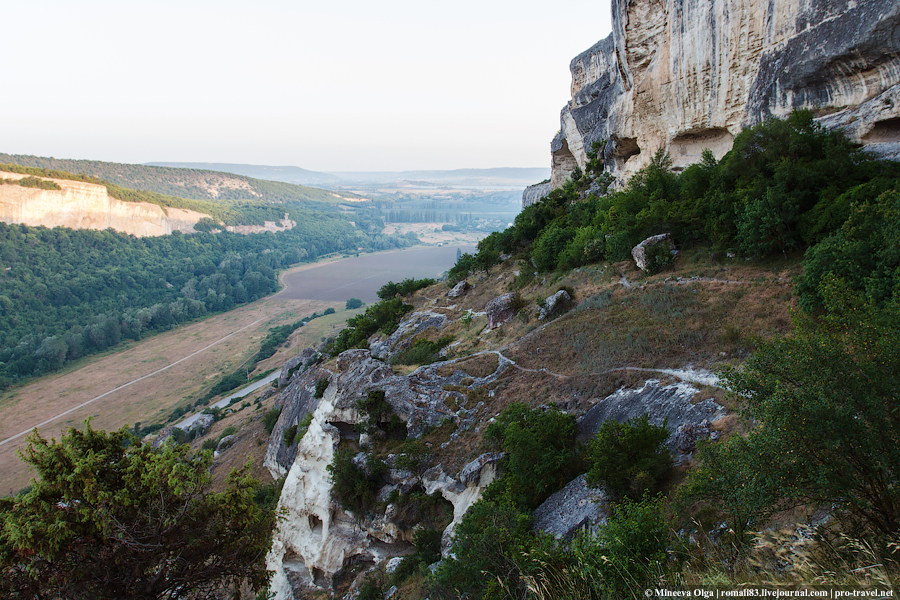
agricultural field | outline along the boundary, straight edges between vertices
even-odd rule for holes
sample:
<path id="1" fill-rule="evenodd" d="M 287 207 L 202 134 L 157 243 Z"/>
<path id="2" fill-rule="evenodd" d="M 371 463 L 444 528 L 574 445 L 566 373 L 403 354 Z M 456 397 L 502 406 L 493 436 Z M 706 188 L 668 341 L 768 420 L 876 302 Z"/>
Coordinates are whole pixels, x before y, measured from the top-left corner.
<path id="1" fill-rule="evenodd" d="M 336 313 L 316 319 L 295 332 L 277 354 L 257 364 L 257 373 L 274 369 L 304 347 L 320 343 L 322 339 L 341 329 L 345 320 L 360 311 L 345 311 L 344 302 L 354 296 L 368 303 L 377 300 L 376 290 L 389 281 L 411 277 L 435 277 L 455 263 L 457 247 L 444 246 L 360 256 L 317 265 L 305 265 L 285 272 L 280 279 L 285 289 L 273 296 L 136 342 L 119 345 L 113 350 L 77 361 L 68 368 L 0 394 L 0 494 L 14 493 L 28 484 L 31 474 L 18 455 L 28 432 L 37 427 L 42 436 L 58 438 L 67 427 L 81 426 L 90 417 L 93 428 L 108 429 L 166 421 L 172 412 L 197 400 L 222 376 L 233 372 L 256 353 L 269 328 L 299 320 L 316 312 L 321 315 L 327 308 L 334 308 Z M 462 252 L 471 252 L 475 246 L 461 246 Z"/>
<path id="2" fill-rule="evenodd" d="M 377 301 L 376 290 L 389 281 L 400 281 L 407 278 L 435 278 L 455 264 L 457 249 L 464 253 L 473 253 L 477 248 L 471 244 L 461 244 L 408 249 L 401 251 L 362 255 L 321 266 L 290 271 L 281 278 L 285 289 L 273 297 L 277 299 L 312 299 L 320 301 L 341 302 L 352 297 L 368 302 Z"/>

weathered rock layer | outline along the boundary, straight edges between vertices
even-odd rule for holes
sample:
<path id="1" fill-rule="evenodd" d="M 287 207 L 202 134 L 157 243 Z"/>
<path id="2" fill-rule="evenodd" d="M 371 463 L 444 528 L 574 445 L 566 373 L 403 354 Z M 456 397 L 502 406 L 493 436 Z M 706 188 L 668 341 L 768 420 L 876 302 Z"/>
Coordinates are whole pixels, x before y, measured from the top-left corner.
<path id="1" fill-rule="evenodd" d="M 51 179 L 62 189 L 52 190 L 24 187 L 13 184 L 0 185 L 0 221 L 33 226 L 58 227 L 101 230 L 110 229 L 139 237 L 165 235 L 177 231 L 184 233 L 193 233 L 195 224 L 207 215 L 195 211 L 173 208 L 164 209 L 157 205 L 144 202 L 125 202 L 109 196 L 105 186 L 86 182 L 57 179 Z M 12 173 L 0 172 L 0 179 L 22 179 L 23 175 Z"/>
<path id="2" fill-rule="evenodd" d="M 561 113 L 561 129 L 552 142 L 552 186 L 558 188 L 578 165 L 584 168 L 593 142 L 609 140 L 602 152 L 607 169 L 621 180 L 646 165 L 659 148 L 669 152 L 677 169 L 696 162 L 707 147 L 719 158 L 731 148 L 734 137 L 742 128 L 759 123 L 770 116 L 783 118 L 796 108 L 812 109 L 825 126 L 843 128 L 849 137 L 883 156 L 900 158 L 900 2 L 896 0 L 773 0 L 765 3 L 742 0 L 612 0 L 613 33 L 571 61 L 572 98 Z"/>

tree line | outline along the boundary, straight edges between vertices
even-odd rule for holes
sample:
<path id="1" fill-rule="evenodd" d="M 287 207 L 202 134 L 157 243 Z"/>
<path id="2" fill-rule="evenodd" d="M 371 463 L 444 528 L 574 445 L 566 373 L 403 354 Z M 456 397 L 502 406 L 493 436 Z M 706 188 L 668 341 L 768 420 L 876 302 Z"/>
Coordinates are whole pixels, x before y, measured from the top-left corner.
<path id="1" fill-rule="evenodd" d="M 290 230 L 276 233 L 241 235 L 224 232 L 139 238 L 114 232 L 37 227 L 0 223 L 0 389 L 25 378 L 57 370 L 69 361 L 114 346 L 124 339 L 138 340 L 148 331 L 163 330 L 205 315 L 223 311 L 272 293 L 277 288 L 277 270 L 299 262 L 314 260 L 323 254 L 397 248 L 409 245 L 408 239 L 366 234 L 341 217 L 313 213 Z"/>

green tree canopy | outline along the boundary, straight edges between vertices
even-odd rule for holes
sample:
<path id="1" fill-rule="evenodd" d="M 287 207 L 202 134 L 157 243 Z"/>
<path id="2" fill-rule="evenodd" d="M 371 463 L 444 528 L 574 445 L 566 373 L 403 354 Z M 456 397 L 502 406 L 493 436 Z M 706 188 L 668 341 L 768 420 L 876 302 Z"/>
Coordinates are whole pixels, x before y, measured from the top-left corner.
<path id="1" fill-rule="evenodd" d="M 783 508 L 790 503 L 825 503 L 839 507 L 882 534 L 894 537 L 900 530 L 900 330 L 900 294 L 882 307 L 859 299 L 844 282 L 827 277 L 821 288 L 828 313 L 820 323 L 799 315 L 793 336 L 762 342 L 744 369 L 731 371 L 727 378 L 731 388 L 745 399 L 750 417 L 759 423 L 746 439 L 736 439 L 706 458 L 697 475 L 708 498 L 729 498 L 725 506 L 743 504 Z M 741 445 L 740 451 L 732 451 L 732 445 Z"/>
<path id="2" fill-rule="evenodd" d="M 33 433 L 22 457 L 36 469 L 39 477 L 25 494 L 0 500 L 0 596 L 7 598 L 123 599 L 210 598 L 245 581 L 255 592 L 266 588 L 269 577 L 264 565 L 275 515 L 258 507 L 253 500 L 257 484 L 249 475 L 249 464 L 229 476 L 226 491 L 220 493 L 209 491 L 211 453 L 194 454 L 187 445 L 165 445 L 158 449 L 141 443 L 125 428 L 109 433 L 92 429 L 89 424 L 83 432 L 72 428 L 57 442 Z"/>

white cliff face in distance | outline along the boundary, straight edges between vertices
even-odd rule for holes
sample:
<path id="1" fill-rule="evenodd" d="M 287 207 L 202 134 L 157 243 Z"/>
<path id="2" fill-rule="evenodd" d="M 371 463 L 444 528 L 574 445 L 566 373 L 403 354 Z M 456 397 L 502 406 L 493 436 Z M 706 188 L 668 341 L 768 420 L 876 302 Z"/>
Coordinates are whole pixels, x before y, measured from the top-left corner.
<path id="1" fill-rule="evenodd" d="M 144 202 L 125 202 L 109 196 L 105 186 L 86 182 L 61 179 L 41 178 L 51 180 L 59 186 L 61 190 L 48 190 L 9 184 L 0 185 L 0 221 L 35 226 L 102 230 L 111 229 L 138 237 L 166 235 L 176 231 L 193 234 L 195 224 L 208 215 L 194 211 L 169 207 L 165 209 L 157 205 Z M 18 180 L 27 176 L 14 173 L 0 172 L 0 178 Z"/>
<path id="2" fill-rule="evenodd" d="M 658 149 L 668 151 L 676 169 L 698 162 L 705 147 L 720 159 L 731 147 L 735 134 L 772 116 L 784 119 L 793 109 L 811 109 L 824 126 L 842 128 L 849 138 L 884 156 L 900 159 L 900 3 L 896 0 L 773 0 L 767 3 L 748 0 L 612 0 L 613 33 L 571 61 L 572 98 L 561 112 L 561 129 L 552 142 L 552 184 L 555 189 L 567 179 L 576 165 L 584 169 L 592 143 L 608 139 L 603 155 L 606 168 L 621 182 L 647 164 Z"/>

